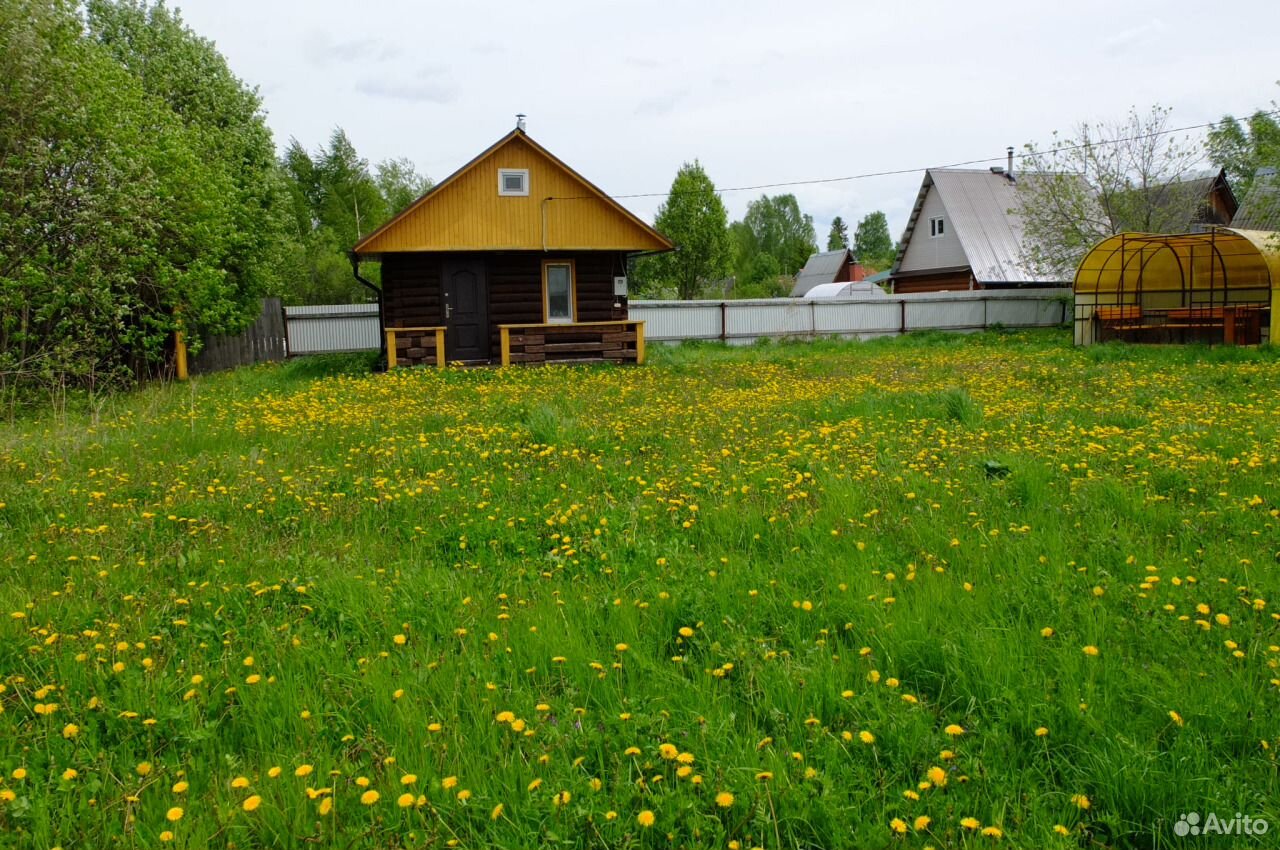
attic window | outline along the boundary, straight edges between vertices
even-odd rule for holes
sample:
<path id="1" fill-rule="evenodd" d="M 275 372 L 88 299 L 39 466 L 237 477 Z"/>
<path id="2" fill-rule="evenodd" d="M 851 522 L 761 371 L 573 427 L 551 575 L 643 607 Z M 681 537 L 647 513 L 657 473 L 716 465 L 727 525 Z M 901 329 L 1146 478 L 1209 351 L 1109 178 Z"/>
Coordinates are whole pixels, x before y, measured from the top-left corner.
<path id="1" fill-rule="evenodd" d="M 945 223 L 943 217 L 934 217 L 930 219 L 931 237 L 939 237 L 944 235 L 945 231 Z"/>
<path id="2" fill-rule="evenodd" d="M 498 169 L 498 192 L 500 196 L 529 196 L 529 171 L 525 169 Z"/>

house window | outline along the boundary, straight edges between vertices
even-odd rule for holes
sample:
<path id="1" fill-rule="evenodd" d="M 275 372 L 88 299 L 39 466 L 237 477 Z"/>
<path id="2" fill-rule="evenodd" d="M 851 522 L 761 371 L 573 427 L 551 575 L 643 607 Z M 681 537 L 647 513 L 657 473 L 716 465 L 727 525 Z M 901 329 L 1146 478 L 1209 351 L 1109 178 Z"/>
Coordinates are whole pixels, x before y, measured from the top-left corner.
<path id="1" fill-rule="evenodd" d="M 944 218 L 940 216 L 938 217 L 930 218 L 930 223 L 931 237 L 939 237 L 945 234 L 945 225 Z"/>
<path id="2" fill-rule="evenodd" d="M 544 262 L 543 267 L 543 280 L 544 322 L 549 323 L 573 323 L 575 319 L 574 314 L 574 268 L 572 262 Z"/>
<path id="3" fill-rule="evenodd" d="M 498 191 L 500 196 L 529 196 L 529 171 L 525 169 L 498 169 Z"/>

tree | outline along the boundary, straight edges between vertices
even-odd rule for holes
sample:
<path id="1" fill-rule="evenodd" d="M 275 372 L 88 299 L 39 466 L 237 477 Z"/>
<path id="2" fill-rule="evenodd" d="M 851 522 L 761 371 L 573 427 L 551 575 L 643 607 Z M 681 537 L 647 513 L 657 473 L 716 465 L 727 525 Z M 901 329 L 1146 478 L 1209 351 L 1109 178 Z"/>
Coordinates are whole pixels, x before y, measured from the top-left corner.
<path id="1" fill-rule="evenodd" d="M 1259 168 L 1266 166 L 1280 168 L 1280 124 L 1275 115 L 1277 104 L 1273 102 L 1271 111 L 1258 110 L 1243 123 L 1228 115 L 1213 129 L 1209 131 L 1206 145 L 1211 161 L 1218 167 L 1225 168 L 1237 198 L 1243 199 L 1249 192 Z"/>
<path id="2" fill-rule="evenodd" d="M 375 167 L 375 182 L 391 215 L 398 214 L 433 186 L 433 181 L 428 177 L 418 174 L 412 161 L 403 157 L 380 161 Z"/>
<path id="3" fill-rule="evenodd" d="M 673 290 L 680 299 L 694 299 L 705 284 L 725 276 L 729 266 L 729 250 L 727 228 L 727 212 L 711 180 L 697 159 L 692 163 L 684 163 L 678 171 L 666 200 L 660 208 L 655 219 L 655 227 L 677 246 L 676 251 L 640 259 L 633 270 L 637 292 Z"/>
<path id="4" fill-rule="evenodd" d="M 780 275 L 794 276 L 817 249 L 815 232 L 812 217 L 802 213 L 794 194 L 764 196 L 751 202 L 743 219 L 734 225 L 734 270 L 739 282 L 755 283 L 760 281 L 755 277 L 761 268 L 768 268 L 758 261 L 759 254 L 767 254 L 773 258 Z"/>
<path id="5" fill-rule="evenodd" d="M 1167 133 L 1170 110 L 1156 105 L 1145 116 L 1132 109 L 1125 121 L 1109 124 L 1081 124 L 1069 138 L 1056 133 L 1047 150 L 1028 143 L 1017 178 L 1017 205 L 1024 227 L 1024 259 L 1034 273 L 1053 279 L 1070 280 L 1082 256 L 1102 238 L 1124 231 L 1165 233 L 1186 231 L 1204 202 L 1200 187 L 1186 179 L 1203 157 L 1199 146 Z"/>
<path id="6" fill-rule="evenodd" d="M 881 211 L 874 211 L 861 219 L 855 231 L 853 251 L 859 262 L 865 267 L 881 271 L 889 268 L 892 264 L 896 251 L 894 243 L 890 235 L 886 215 Z"/>
<path id="7" fill-rule="evenodd" d="M 158 369 L 176 328 L 185 326 L 198 346 L 199 332 L 235 333 L 253 318 L 259 296 L 277 286 L 286 217 L 272 143 L 255 94 L 232 76 L 221 56 L 162 6 L 96 1 L 83 9 L 71 0 L 0 0 L 0 165 L 0 384 L 98 387 Z"/>
<path id="8" fill-rule="evenodd" d="M 828 235 L 826 251 L 835 251 L 845 248 L 849 248 L 849 238 L 847 226 L 841 217 L 837 215 L 832 221 L 830 230 Z"/>

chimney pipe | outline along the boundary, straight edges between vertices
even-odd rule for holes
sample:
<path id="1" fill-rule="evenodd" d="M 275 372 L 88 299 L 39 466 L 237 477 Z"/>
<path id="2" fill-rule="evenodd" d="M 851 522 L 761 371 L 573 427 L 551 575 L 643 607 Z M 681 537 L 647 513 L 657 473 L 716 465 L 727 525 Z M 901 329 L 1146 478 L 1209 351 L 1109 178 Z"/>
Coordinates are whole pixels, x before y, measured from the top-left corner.
<path id="1" fill-rule="evenodd" d="M 517 129 L 523 132 L 526 130 L 526 120 L 525 122 L 526 115 L 523 113 L 519 113 L 516 115 L 517 121 Z"/>
<path id="2" fill-rule="evenodd" d="M 1014 179 L 1013 161 L 1014 159 L 1014 148 L 1011 146 L 1007 146 L 1007 164 L 1006 173 L 1010 180 Z"/>

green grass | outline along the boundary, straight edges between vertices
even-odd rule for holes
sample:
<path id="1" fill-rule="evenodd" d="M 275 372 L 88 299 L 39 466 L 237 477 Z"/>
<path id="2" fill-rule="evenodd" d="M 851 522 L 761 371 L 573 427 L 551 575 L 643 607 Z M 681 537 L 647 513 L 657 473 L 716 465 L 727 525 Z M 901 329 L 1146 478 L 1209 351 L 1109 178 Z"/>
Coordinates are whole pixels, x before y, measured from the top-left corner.
<path id="1" fill-rule="evenodd" d="M 1266 846 L 1267 838 L 1176 838 L 1171 827 L 1183 811 L 1278 821 L 1280 525 L 1280 361 L 1273 349 L 1071 347 L 1062 331 L 918 336 L 866 343 L 654 347 L 649 366 L 367 373 L 368 357 L 311 359 L 211 376 L 113 399 L 97 413 L 24 418 L 0 437 L 0 846 L 36 847 L 620 847 L 1125 847 Z"/>

